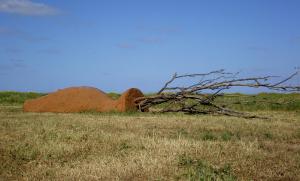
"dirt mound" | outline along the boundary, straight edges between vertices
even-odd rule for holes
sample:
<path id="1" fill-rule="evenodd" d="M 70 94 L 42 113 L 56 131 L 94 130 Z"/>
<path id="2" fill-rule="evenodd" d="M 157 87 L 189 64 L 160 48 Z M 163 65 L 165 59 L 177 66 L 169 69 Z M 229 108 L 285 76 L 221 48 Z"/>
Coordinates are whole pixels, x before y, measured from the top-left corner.
<path id="1" fill-rule="evenodd" d="M 90 111 L 105 112 L 114 111 L 123 112 L 137 109 L 134 103 L 134 99 L 144 96 L 142 92 L 136 88 L 132 88 L 123 93 L 121 97 L 117 100 L 114 100 L 101 90 L 95 88 L 89 87 L 73 87 L 64 89 L 58 91 L 36 99 L 26 101 L 24 104 L 23 109 L 26 112 L 75 112 Z"/>

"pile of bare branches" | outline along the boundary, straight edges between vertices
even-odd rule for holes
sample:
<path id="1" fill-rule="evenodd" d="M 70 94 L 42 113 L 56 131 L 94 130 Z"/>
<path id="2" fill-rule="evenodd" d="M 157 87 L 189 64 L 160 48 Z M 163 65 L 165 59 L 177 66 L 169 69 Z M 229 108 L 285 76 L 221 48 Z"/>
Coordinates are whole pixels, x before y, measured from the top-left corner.
<path id="1" fill-rule="evenodd" d="M 223 69 L 202 74 L 192 74 L 178 75 L 175 73 L 171 79 L 153 96 L 143 97 L 136 99 L 135 102 L 137 104 L 140 111 L 144 111 L 156 105 L 163 104 L 164 108 L 155 112 L 182 112 L 190 114 L 215 114 L 249 118 L 254 118 L 258 116 L 240 112 L 226 108 L 226 105 L 218 105 L 215 100 L 218 96 L 224 96 L 223 91 L 229 89 L 236 87 L 265 88 L 269 90 L 288 92 L 296 92 L 300 91 L 300 86 L 290 86 L 284 84 L 287 82 L 298 74 L 298 72 L 295 73 L 286 78 L 275 83 L 271 83 L 271 80 L 276 76 L 255 77 L 239 78 L 239 73 L 227 73 Z M 197 78 L 197 81 L 191 85 L 185 86 L 169 86 L 177 80 L 186 78 Z"/>

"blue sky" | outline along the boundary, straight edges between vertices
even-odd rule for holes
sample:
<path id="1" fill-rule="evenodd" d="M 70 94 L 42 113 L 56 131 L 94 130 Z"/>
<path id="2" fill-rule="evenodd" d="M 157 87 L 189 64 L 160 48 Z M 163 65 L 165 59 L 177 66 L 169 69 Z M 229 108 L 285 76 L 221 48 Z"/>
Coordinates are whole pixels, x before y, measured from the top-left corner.
<path id="1" fill-rule="evenodd" d="M 156 91 L 175 73 L 201 73 L 223 68 L 230 72 L 241 71 L 243 76 L 268 74 L 284 76 L 295 71 L 295 67 L 300 67 L 300 0 L 294 0 L 126 0 L 0 0 L 0 90 L 51 92 L 57 89 L 72 86 L 93 86 L 106 91 L 116 91 L 121 92 L 131 87 L 137 87 L 146 92 Z"/>

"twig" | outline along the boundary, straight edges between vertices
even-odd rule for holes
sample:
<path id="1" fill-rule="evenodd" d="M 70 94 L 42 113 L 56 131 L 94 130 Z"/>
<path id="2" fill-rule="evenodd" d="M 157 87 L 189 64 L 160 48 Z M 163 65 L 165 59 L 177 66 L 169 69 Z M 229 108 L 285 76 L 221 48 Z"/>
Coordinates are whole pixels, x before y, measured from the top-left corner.
<path id="1" fill-rule="evenodd" d="M 191 114 L 215 114 L 239 117 L 248 118 L 266 118 L 255 115 L 251 115 L 226 108 L 215 103 L 215 98 L 223 95 L 222 91 L 235 87 L 243 87 L 258 88 L 263 87 L 271 90 L 289 92 L 296 92 L 300 91 L 300 86 L 284 86 L 283 84 L 290 80 L 298 74 L 298 72 L 294 73 L 285 79 L 274 84 L 270 84 L 271 80 L 274 76 L 239 78 L 237 77 L 238 73 L 234 74 L 230 73 L 226 73 L 223 69 L 201 74 L 190 74 L 178 75 L 175 73 L 170 80 L 166 82 L 162 88 L 155 95 L 147 97 L 142 97 L 135 100 L 136 103 L 140 111 L 148 110 L 149 108 L 159 104 L 168 103 L 169 106 L 157 112 L 181 112 Z M 185 87 L 168 87 L 176 80 L 183 78 L 190 78 L 201 77 L 201 81 Z M 188 101 L 193 101 L 193 104 L 187 105 Z M 199 93 L 201 92 L 213 92 L 209 94 Z M 167 93 L 162 93 L 166 91 L 172 91 Z M 214 78 L 210 78 L 211 76 L 215 76 Z M 233 75 L 231 76 L 225 76 L 227 75 Z"/>

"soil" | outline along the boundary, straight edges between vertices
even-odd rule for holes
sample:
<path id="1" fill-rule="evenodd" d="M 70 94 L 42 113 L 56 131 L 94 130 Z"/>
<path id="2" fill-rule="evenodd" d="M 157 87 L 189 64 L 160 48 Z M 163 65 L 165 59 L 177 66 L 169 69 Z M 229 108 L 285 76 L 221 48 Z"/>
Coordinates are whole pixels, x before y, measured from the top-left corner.
<path id="1" fill-rule="evenodd" d="M 92 111 L 103 112 L 108 112 L 113 111 L 122 112 L 138 110 L 134 102 L 136 98 L 144 96 L 142 92 L 138 89 L 134 88 L 129 89 L 121 95 L 121 96 L 118 100 L 114 100 L 111 98 L 104 92 L 96 88 L 90 87 L 72 87 L 70 88 L 66 88 L 36 99 L 30 100 L 25 101 L 23 108 L 24 112 L 59 112 L 63 113 L 76 112 Z"/>

